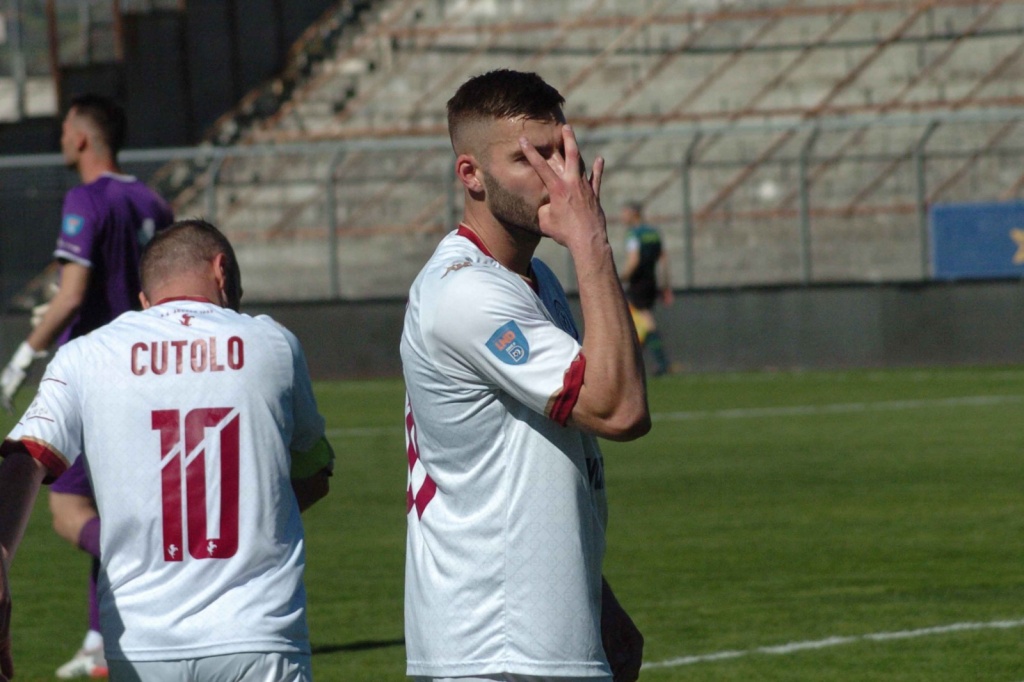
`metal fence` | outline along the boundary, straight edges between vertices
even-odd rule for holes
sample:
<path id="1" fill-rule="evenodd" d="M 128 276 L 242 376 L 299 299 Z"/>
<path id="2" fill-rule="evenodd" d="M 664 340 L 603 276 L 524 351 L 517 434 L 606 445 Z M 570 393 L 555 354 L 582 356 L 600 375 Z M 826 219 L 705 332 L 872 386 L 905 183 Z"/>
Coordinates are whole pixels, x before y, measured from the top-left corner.
<path id="1" fill-rule="evenodd" d="M 754 123 L 578 130 L 585 159 L 602 154 L 608 161 L 602 193 L 613 249 L 621 250 L 625 234 L 616 209 L 627 201 L 642 200 L 649 220 L 663 228 L 677 288 L 796 285 L 843 282 L 921 281 L 931 277 L 928 211 L 937 202 L 1011 200 L 1021 195 L 1024 111 L 1017 109 L 984 110 Z M 439 137 L 393 137 L 280 145 L 124 151 L 124 170 L 148 179 L 173 202 L 178 216 L 204 216 L 221 226 L 236 244 L 246 277 L 249 300 L 317 300 L 401 297 L 440 237 L 455 225 L 462 211 L 462 191 L 455 181 L 449 140 Z M 48 259 L 59 217 L 61 195 L 76 180 L 56 155 L 0 158 L 0 200 L 5 208 L 2 228 L 4 291 L 8 301 Z M 572 264 L 562 249 L 544 242 L 539 252 L 573 289 Z"/>

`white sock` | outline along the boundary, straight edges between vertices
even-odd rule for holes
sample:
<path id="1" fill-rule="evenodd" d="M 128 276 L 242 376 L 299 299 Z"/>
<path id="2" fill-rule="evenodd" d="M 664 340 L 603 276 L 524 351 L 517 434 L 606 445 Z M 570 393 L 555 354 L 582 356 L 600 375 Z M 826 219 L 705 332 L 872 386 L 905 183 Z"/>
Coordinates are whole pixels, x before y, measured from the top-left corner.
<path id="1" fill-rule="evenodd" d="M 102 648 L 103 644 L 103 638 L 100 632 L 93 630 L 89 630 L 86 635 L 82 645 L 82 649 L 90 650 Z"/>

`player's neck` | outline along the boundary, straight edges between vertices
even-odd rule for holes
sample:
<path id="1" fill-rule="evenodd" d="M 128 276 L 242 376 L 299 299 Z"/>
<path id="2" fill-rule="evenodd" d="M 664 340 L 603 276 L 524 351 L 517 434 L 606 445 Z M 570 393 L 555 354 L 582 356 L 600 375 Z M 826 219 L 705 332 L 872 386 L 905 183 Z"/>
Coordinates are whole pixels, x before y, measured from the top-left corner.
<path id="1" fill-rule="evenodd" d="M 524 277 L 530 277 L 530 264 L 541 237 L 516 228 L 506 228 L 489 215 L 482 219 L 480 216 L 474 216 L 467 212 L 462 221 L 462 225 L 475 233 L 486 249 L 490 256 L 510 270 Z"/>
<path id="2" fill-rule="evenodd" d="M 115 161 L 107 157 L 99 157 L 92 155 L 83 155 L 79 160 L 77 170 L 84 184 L 92 183 L 103 175 L 109 173 L 117 174 L 121 172 Z"/>

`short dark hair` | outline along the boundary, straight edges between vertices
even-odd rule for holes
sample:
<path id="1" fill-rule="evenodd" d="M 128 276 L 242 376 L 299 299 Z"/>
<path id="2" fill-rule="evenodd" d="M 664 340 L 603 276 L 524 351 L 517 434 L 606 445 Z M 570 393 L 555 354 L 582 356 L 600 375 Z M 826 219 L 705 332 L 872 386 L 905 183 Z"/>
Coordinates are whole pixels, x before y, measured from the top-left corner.
<path id="1" fill-rule="evenodd" d="M 201 219 L 184 219 L 176 222 L 164 230 L 158 231 L 145 247 L 140 260 L 140 275 L 142 289 L 148 299 L 152 300 L 151 291 L 153 287 L 159 287 L 161 283 L 190 270 L 202 267 L 212 261 L 219 253 L 226 256 L 227 280 L 226 292 L 230 308 L 238 309 L 241 296 L 241 274 L 233 248 L 225 235 L 211 223 Z"/>
<path id="2" fill-rule="evenodd" d="M 531 120 L 563 120 L 562 104 L 566 101 L 560 93 L 535 73 L 527 73 L 504 69 L 500 69 L 476 76 L 462 84 L 447 104 L 449 132 L 453 138 L 461 125 L 468 121 L 484 119 L 525 118 Z"/>
<path id="3" fill-rule="evenodd" d="M 69 103 L 68 110 L 90 121 L 96 128 L 104 143 L 115 157 L 124 145 L 127 132 L 127 120 L 123 108 L 112 99 L 102 95 L 87 93 L 72 97 Z"/>

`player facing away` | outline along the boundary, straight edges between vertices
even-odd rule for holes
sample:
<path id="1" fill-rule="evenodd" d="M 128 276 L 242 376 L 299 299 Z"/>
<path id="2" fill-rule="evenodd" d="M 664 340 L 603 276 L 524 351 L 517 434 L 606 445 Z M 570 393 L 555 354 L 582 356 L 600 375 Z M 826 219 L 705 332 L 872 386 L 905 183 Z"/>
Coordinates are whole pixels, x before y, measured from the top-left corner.
<path id="1" fill-rule="evenodd" d="M 406 417 L 408 464 L 405 629 L 408 674 L 419 680 L 635 680 L 641 663 L 642 637 L 602 576 L 607 511 L 602 456 L 596 437 L 631 441 L 650 429 L 643 365 L 609 246 L 599 192 L 604 162 L 598 158 L 588 179 L 572 129 L 564 121 L 561 95 L 535 74 L 498 70 L 468 80 L 448 103 L 449 130 L 456 156 L 455 169 L 466 196 L 461 226 L 443 239 L 411 287 L 400 347 L 407 393 Z M 581 340 L 559 281 L 533 253 L 544 236 L 569 249 L 577 271 L 585 333 Z"/>
<path id="2" fill-rule="evenodd" d="M 65 196 L 61 229 L 53 256 L 60 270 L 59 287 L 41 318 L 0 375 L 0 401 L 8 411 L 13 411 L 13 401 L 33 362 L 55 343 L 60 346 L 107 323 L 128 310 L 138 309 L 139 276 L 138 267 L 141 249 L 157 230 L 167 227 L 174 219 L 167 203 L 141 181 L 121 173 L 116 158 L 127 134 L 123 109 L 107 97 L 85 94 L 72 100 L 62 126 L 61 147 L 66 164 L 77 171 L 83 183 L 71 189 Z M 51 487 L 50 504 L 56 531 L 64 538 L 93 556 L 89 587 L 89 630 L 79 652 L 56 672 L 59 678 L 103 675 L 105 668 L 95 589 L 100 525 L 82 459 Z"/>
<path id="3" fill-rule="evenodd" d="M 628 230 L 626 241 L 626 258 L 620 276 L 626 287 L 626 295 L 641 346 L 649 350 L 655 362 L 654 375 L 659 376 L 669 372 L 669 363 L 653 311 L 659 293 L 665 305 L 671 305 L 673 298 L 671 286 L 669 262 L 659 229 L 643 221 L 643 206 L 638 202 L 630 202 L 624 206 L 621 213 L 622 219 Z"/>
<path id="4" fill-rule="evenodd" d="M 334 455 L 327 443 L 301 347 L 295 336 L 269 318 L 240 314 L 241 280 L 233 249 L 220 232 L 203 221 L 182 221 L 153 237 L 141 259 L 143 311 L 126 313 L 108 325 L 61 347 L 47 368 L 35 398 L 0 450 L 0 548 L 6 560 L 0 567 L 0 681 L 10 677 L 10 606 L 5 567 L 18 545 L 38 486 L 58 476 L 85 452 L 89 452 L 88 471 L 103 524 L 99 597 L 106 656 L 112 680 L 311 680 L 311 668 L 303 583 L 304 543 L 300 511 L 326 494 Z"/>

